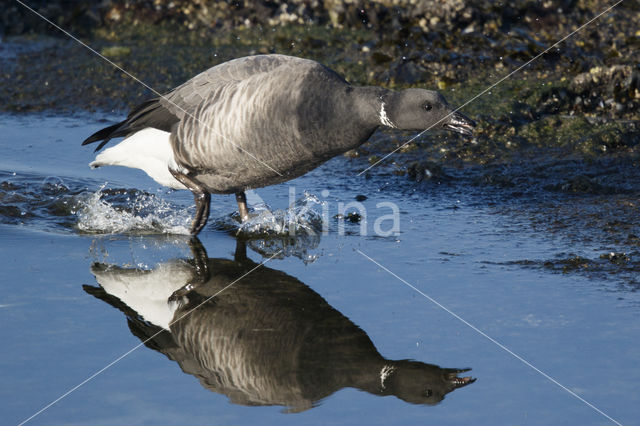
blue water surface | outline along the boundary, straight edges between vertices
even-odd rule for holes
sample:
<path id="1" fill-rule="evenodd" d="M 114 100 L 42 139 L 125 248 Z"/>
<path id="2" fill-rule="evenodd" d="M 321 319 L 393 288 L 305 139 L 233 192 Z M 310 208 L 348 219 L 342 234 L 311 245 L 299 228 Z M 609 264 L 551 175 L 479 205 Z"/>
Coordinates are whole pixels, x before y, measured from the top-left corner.
<path id="1" fill-rule="evenodd" d="M 300 251 L 268 260 L 277 249 L 259 251 L 256 241 L 246 250 L 250 260 L 283 275 L 305 294 L 320 296 L 343 326 L 357 325 L 385 360 L 412 360 L 445 368 L 472 368 L 458 377 L 473 376 L 477 381 L 452 391 L 436 405 L 411 403 L 378 389 L 377 393 L 346 386 L 297 411 L 282 405 L 244 405 L 228 395 L 208 388 L 160 351 L 143 345 L 130 329 L 124 312 L 88 293 L 82 286 L 100 287 L 90 267 L 96 262 L 131 270 L 150 270 L 193 256 L 186 236 L 153 231 L 91 232 L 79 230 L 78 206 L 57 216 L 51 204 L 61 199 L 80 204 L 101 189 L 130 189 L 144 191 L 174 207 L 181 221 L 189 224 L 192 199 L 188 192 L 169 192 L 158 187 L 141 172 L 120 168 L 88 169 L 93 150 L 78 144 L 88 135 L 105 124 L 90 116 L 5 115 L 0 122 L 0 180 L 5 185 L 3 205 L 14 205 L 25 212 L 5 211 L 0 228 L 0 312 L 3 349 L 0 353 L 0 408 L 4 424 L 18 424 L 57 401 L 29 421 L 33 424 L 425 424 L 606 424 L 614 421 L 635 425 L 640 417 L 640 370 L 635 366 L 640 356 L 640 299 L 634 288 L 614 279 L 596 279 L 583 274 L 562 274 L 509 262 L 548 259 L 559 253 L 595 253 L 607 248 L 578 245 L 569 239 L 535 232 L 523 217 L 505 214 L 466 191 L 429 184 L 412 184 L 391 175 L 369 179 L 356 175 L 361 164 L 341 157 L 292 182 L 258 190 L 257 194 L 273 209 L 286 209 L 292 189 L 297 199 L 306 191 L 326 203 L 331 219 L 329 232 Z M 209 258 L 233 263 L 237 242 L 234 233 L 223 226 L 237 207 L 232 196 L 213 196 L 213 221 L 199 236 Z M 338 227 L 338 202 L 354 202 L 356 195 L 366 195 L 367 235 L 361 235 L 358 222 Z M 379 202 L 395 202 L 400 210 L 400 234 L 384 237 L 373 235 L 373 221 L 390 210 L 376 207 Z M 327 339 L 336 345 L 325 347 L 327 360 L 343 345 L 340 334 Z M 295 334 L 292 343 L 265 360 L 287 356 L 301 341 Z M 325 386 L 324 378 L 338 373 L 321 370 L 321 356 L 314 384 Z M 239 303 L 237 309 L 238 318 L 259 307 Z M 64 186 L 59 193 L 44 185 L 47 177 Z M 9 201 L 12 191 L 24 198 Z M 231 299 L 234 286 L 225 289 Z M 291 308 L 284 300 L 280 309 Z M 131 194 L 131 204 L 140 194 Z"/>

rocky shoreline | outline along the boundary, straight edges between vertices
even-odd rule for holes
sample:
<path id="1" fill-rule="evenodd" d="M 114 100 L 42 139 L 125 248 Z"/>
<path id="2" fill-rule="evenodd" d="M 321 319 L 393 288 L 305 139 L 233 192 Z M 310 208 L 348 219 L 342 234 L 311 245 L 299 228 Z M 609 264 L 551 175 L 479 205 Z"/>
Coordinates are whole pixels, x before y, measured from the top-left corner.
<path id="1" fill-rule="evenodd" d="M 640 186 L 637 170 L 640 160 L 640 7 L 637 2 L 623 2 L 525 67 L 526 63 L 607 9 L 612 3 L 584 0 L 515 1 L 506 3 L 462 0 L 294 1 L 177 1 L 159 0 L 136 2 L 105 0 L 96 5 L 70 0 L 31 2 L 34 8 L 89 44 L 92 48 L 161 93 L 212 65 L 243 55 L 277 52 L 316 59 L 339 72 L 354 83 L 399 88 L 413 86 L 439 89 L 454 106 L 472 101 L 462 110 L 480 123 L 473 140 L 448 134 L 429 133 L 410 145 L 403 145 L 412 135 L 383 131 L 376 133 L 370 143 L 346 154 L 353 159 L 354 169 L 361 170 L 394 150 L 398 152 L 366 173 L 414 190 L 432 190 L 438 185 L 456 184 L 456 191 L 472 192 L 487 205 L 499 205 L 504 214 L 524 215 L 541 231 L 624 250 L 613 263 L 598 257 L 573 269 L 572 254 L 541 263 L 542 267 L 562 271 L 616 270 L 631 274 L 640 269 L 640 225 L 636 219 Z M 68 113 L 83 111 L 111 111 L 118 115 L 154 94 L 15 2 L 2 12 L 0 71 L 8 84 L 0 85 L 1 109 L 6 112 L 54 111 Z M 569 210 L 557 206 L 575 202 L 575 196 L 584 197 Z"/>
<path id="2" fill-rule="evenodd" d="M 514 70 L 593 18 L 608 7 L 607 2 L 554 0 L 544 1 L 519 0 L 505 4 L 489 1 L 450 0 L 304 1 L 178 1 L 160 0 L 136 2 L 109 0 L 96 3 L 66 0 L 29 2 L 31 7 L 63 28 L 103 48 L 106 55 L 127 64 L 126 56 L 136 54 L 136 47 L 156 49 L 149 45 L 159 41 L 167 57 L 177 45 L 194 44 L 213 48 L 232 47 L 231 56 L 273 51 L 308 56 L 331 63 L 347 62 L 344 73 L 356 83 L 395 86 L 435 86 L 442 90 L 471 81 L 485 86 Z M 530 114 L 576 113 L 637 120 L 640 103 L 640 6 L 627 0 L 519 72 L 517 79 L 528 78 L 553 82 L 553 89 L 543 90 L 537 103 L 543 104 Z M 44 34 L 65 39 L 64 35 L 17 2 L 3 11 L 0 33 L 7 37 L 22 34 Z M 29 72 L 18 66 L 15 72 Z M 207 57 L 209 65 L 217 59 Z M 22 105 L 26 110 L 37 105 Z M 217 61 L 227 58 L 222 53 Z M 193 55 L 202 53 L 194 48 Z"/>
<path id="3" fill-rule="evenodd" d="M 312 58 L 328 65 L 356 84 L 380 85 L 392 88 L 415 86 L 439 89 L 454 105 L 471 101 L 463 110 L 480 122 L 474 143 L 448 136 L 434 135 L 428 148 L 419 144 L 403 147 L 396 169 L 420 179 L 421 158 L 433 162 L 485 164 L 507 161 L 515 154 L 531 148 L 555 148 L 557 156 L 576 155 L 589 158 L 604 155 L 638 156 L 640 109 L 640 8 L 636 2 L 624 2 L 526 66 L 522 66 L 607 9 L 607 2 L 556 0 L 541 1 L 520 0 L 503 4 L 490 1 L 446 0 L 249 1 L 159 0 L 136 2 L 105 0 L 97 4 L 68 0 L 31 2 L 34 9 L 80 37 L 101 54 L 161 93 L 216 63 L 244 55 L 275 52 Z M 125 110 L 155 94 L 15 2 L 2 13 L 3 53 L 0 57 L 0 71 L 10 84 L 1 85 L 2 111 L 32 111 Z M 348 154 L 353 157 L 367 156 L 371 163 L 399 146 L 400 141 L 390 136 Z"/>

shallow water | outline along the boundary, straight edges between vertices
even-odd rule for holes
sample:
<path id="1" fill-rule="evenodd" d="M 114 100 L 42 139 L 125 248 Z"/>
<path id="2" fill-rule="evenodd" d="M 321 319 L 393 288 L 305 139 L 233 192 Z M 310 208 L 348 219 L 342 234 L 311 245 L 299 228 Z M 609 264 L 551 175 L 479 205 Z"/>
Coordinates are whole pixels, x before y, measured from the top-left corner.
<path id="1" fill-rule="evenodd" d="M 0 224 L 2 341 L 0 398 L 4 422 L 11 424 L 25 420 L 68 391 L 82 385 L 31 420 L 36 424 L 178 424 L 189 423 L 243 424 L 408 423 L 459 424 L 607 424 L 609 419 L 568 392 L 567 388 L 622 424 L 633 424 L 640 418 L 637 359 L 640 355 L 639 297 L 635 287 L 616 277 L 594 277 L 578 273 L 563 274 L 530 265 L 566 252 L 591 257 L 610 247 L 572 239 L 563 234 L 539 232 L 528 217 L 489 202 L 472 187 L 430 183 L 396 185 L 398 177 L 356 177 L 361 164 L 340 157 L 290 184 L 265 188 L 256 192 L 274 214 L 267 219 L 259 217 L 244 231 L 234 221 L 235 201 L 229 196 L 213 196 L 212 220 L 199 238 L 206 253 L 190 246 L 184 234 L 193 212 L 191 194 L 160 189 L 141 172 L 120 168 L 88 169 L 92 150 L 78 146 L 82 139 L 103 125 L 90 116 L 4 116 L 0 125 Z M 167 304 L 164 300 L 202 270 L 202 258 L 209 268 L 200 292 L 207 298 L 235 281 L 262 261 L 267 261 L 259 275 L 248 275 L 203 305 L 201 317 L 187 323 L 213 335 L 209 347 L 183 329 L 157 334 L 185 304 Z M 360 223 L 338 222 L 338 202 L 351 202 L 359 195 L 367 196 L 367 235 L 360 235 Z M 373 235 L 374 220 L 390 211 L 375 205 L 394 201 L 400 208 L 400 235 L 383 237 Z M 478 379 L 439 398 L 448 389 L 442 380 L 444 368 L 473 369 L 457 376 Z M 296 237 L 265 235 L 290 223 L 297 227 Z M 326 213 L 330 219 L 327 233 L 318 233 L 317 217 Z M 289 367 L 291 354 L 306 354 L 299 365 Z M 245 260 L 237 238 L 248 240 Z M 298 200 L 297 210 L 287 209 L 291 199 Z M 379 366 L 392 365 L 381 379 Z M 415 359 L 410 368 L 398 360 Z"/>

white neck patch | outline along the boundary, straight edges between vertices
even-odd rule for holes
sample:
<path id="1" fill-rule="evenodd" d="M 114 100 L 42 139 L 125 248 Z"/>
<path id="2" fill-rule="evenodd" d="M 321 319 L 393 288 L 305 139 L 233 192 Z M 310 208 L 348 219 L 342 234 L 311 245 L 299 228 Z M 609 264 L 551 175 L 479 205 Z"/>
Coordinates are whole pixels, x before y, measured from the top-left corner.
<path id="1" fill-rule="evenodd" d="M 394 370 L 395 372 L 395 367 L 394 367 L 390 365 L 384 365 L 382 369 L 381 370 L 380 375 L 381 389 L 385 390 L 385 381 L 388 377 Z"/>
<path id="2" fill-rule="evenodd" d="M 380 122 L 381 124 L 392 128 L 396 128 L 396 126 L 389 118 L 386 112 L 385 107 L 385 103 L 383 102 L 382 101 L 379 116 Z"/>

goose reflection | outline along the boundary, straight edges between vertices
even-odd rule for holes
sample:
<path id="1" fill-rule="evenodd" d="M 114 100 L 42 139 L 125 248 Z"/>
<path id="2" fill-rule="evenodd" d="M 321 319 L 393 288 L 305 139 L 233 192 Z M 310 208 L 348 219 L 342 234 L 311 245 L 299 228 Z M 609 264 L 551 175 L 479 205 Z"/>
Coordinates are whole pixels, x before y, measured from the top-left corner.
<path id="1" fill-rule="evenodd" d="M 304 411 L 316 405 L 324 398 L 345 387 L 355 388 L 380 396 L 393 395 L 409 403 L 433 405 L 441 401 L 447 393 L 474 382 L 471 377 L 458 377 L 465 369 L 446 368 L 411 360 L 388 360 L 381 355 L 365 332 L 324 300 L 321 296 L 299 280 L 281 271 L 258 265 L 247 257 L 244 244 L 239 241 L 234 260 L 208 258 L 201 244 L 196 239 L 191 244 L 194 260 L 175 260 L 162 264 L 150 271 L 122 268 L 97 262 L 90 267 L 100 287 L 84 286 L 87 292 L 119 309 L 126 315 L 131 332 L 153 349 L 176 361 L 184 372 L 195 376 L 205 388 L 227 396 L 233 403 L 245 405 L 280 405 L 293 412 Z"/>

